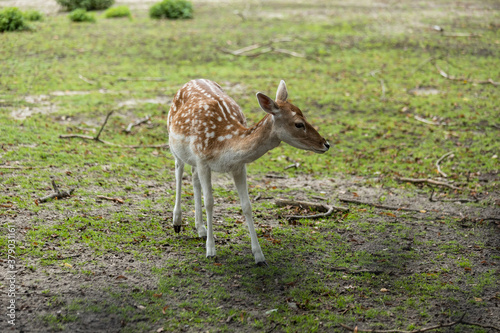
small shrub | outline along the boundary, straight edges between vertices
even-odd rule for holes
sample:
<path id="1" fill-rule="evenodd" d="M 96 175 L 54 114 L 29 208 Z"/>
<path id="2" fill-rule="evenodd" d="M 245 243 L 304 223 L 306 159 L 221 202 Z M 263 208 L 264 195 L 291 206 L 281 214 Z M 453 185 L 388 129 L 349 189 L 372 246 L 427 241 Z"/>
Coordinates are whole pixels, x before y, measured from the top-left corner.
<path id="1" fill-rule="evenodd" d="M 11 31 L 16 31 L 29 30 L 29 27 L 26 22 L 22 12 L 18 8 L 14 7 L 7 7 L 0 10 L 0 32 Z"/>
<path id="2" fill-rule="evenodd" d="M 106 9 L 110 7 L 114 4 L 114 0 L 56 0 L 64 9 L 68 11 L 72 11 L 80 8 L 88 10 L 102 10 Z"/>
<path id="3" fill-rule="evenodd" d="M 85 9 L 79 8 L 80 9 L 76 9 L 69 14 L 68 16 L 72 22 L 95 22 L 95 16 L 92 14 L 87 12 Z"/>
<path id="4" fill-rule="evenodd" d="M 189 19 L 193 17 L 193 10 L 191 2 L 184 0 L 164 0 L 164 1 L 154 4 L 150 9 L 149 13 L 151 18 L 156 19 Z"/>
<path id="5" fill-rule="evenodd" d="M 110 8 L 105 12 L 104 16 L 107 18 L 114 18 L 127 17 L 132 18 L 130 10 L 127 6 L 117 6 L 115 7 Z"/>
<path id="6" fill-rule="evenodd" d="M 28 10 L 23 13 L 25 19 L 29 21 L 42 21 L 43 19 L 43 14 L 36 10 Z"/>

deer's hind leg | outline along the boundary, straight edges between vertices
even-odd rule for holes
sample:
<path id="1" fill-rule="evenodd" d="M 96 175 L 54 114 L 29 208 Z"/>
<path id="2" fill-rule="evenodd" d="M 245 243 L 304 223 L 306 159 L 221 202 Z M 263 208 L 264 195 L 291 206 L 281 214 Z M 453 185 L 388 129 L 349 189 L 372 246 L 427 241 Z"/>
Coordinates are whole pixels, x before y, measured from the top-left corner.
<path id="1" fill-rule="evenodd" d="M 178 234 L 181 230 L 182 218 L 181 199 L 182 179 L 184 168 L 184 162 L 178 158 L 175 158 L 175 166 L 176 188 L 176 193 L 175 204 L 173 212 L 173 221 L 174 231 Z"/>
<path id="2" fill-rule="evenodd" d="M 202 164 L 198 164 L 196 168 L 196 172 L 197 172 L 203 193 L 203 199 L 207 216 L 207 226 L 206 253 L 206 257 L 215 257 L 216 255 L 215 243 L 213 231 L 213 212 L 214 202 L 212 190 L 211 177 L 211 171 L 209 167 Z"/>
<path id="3" fill-rule="evenodd" d="M 206 238 L 207 236 L 207 231 L 203 223 L 202 212 L 202 201 L 201 197 L 202 193 L 202 188 L 196 166 L 192 166 L 192 180 L 194 193 L 195 211 L 195 226 L 197 230 L 199 237 Z"/>

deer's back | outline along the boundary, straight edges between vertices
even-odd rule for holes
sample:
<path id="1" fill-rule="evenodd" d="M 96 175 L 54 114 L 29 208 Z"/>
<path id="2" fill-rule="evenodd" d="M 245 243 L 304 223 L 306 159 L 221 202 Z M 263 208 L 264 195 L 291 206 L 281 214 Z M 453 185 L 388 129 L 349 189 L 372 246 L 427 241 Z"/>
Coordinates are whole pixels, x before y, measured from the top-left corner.
<path id="1" fill-rule="evenodd" d="M 241 109 L 235 101 L 225 93 L 217 83 L 207 80 L 199 79 L 188 82 L 178 91 L 173 100 L 168 117 L 169 144 L 177 155 L 196 155 L 204 159 L 215 158 L 226 146 L 230 139 L 243 134 L 246 127 L 246 121 Z"/>

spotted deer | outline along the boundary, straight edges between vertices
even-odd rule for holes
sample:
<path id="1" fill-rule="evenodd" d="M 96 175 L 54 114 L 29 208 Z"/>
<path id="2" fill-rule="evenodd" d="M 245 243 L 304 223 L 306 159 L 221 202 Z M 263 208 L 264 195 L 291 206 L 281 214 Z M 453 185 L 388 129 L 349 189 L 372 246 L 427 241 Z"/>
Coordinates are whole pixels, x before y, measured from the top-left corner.
<path id="1" fill-rule="evenodd" d="M 230 173 L 234 180 L 251 238 L 251 247 L 257 265 L 266 265 L 265 257 L 260 247 L 254 225 L 246 178 L 246 164 L 252 162 L 279 145 L 283 141 L 297 148 L 324 154 L 331 146 L 308 122 L 299 108 L 287 101 L 288 93 L 284 80 L 279 83 L 275 101 L 261 92 L 256 95 L 261 108 L 267 113 L 262 120 L 252 127 L 247 127 L 246 119 L 239 105 L 223 91 L 217 83 L 204 79 L 197 79 L 187 83 L 178 91 L 173 100 L 168 116 L 169 145 L 175 160 L 176 196 L 173 217 L 174 231 L 181 232 L 181 192 L 182 178 L 185 164 L 191 165 L 195 207 L 195 226 L 200 237 L 206 237 L 206 257 L 214 257 L 216 253 L 213 231 L 213 213 L 214 201 L 212 192 L 211 175 L 212 171 Z M 207 229 L 202 222 L 202 192 L 207 216 Z"/>

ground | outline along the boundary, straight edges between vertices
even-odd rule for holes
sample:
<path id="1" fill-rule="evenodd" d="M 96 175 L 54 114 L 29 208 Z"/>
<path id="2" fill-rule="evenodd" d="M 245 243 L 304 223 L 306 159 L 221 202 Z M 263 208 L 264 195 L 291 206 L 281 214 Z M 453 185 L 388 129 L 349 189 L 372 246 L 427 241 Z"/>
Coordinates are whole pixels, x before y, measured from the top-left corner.
<path id="1" fill-rule="evenodd" d="M 399 3 L 380 1 L 303 3 L 294 1 L 227 3 L 219 1 L 195 2 L 195 20 L 184 22 L 155 22 L 147 18 L 147 9 L 153 1 L 116 1 L 133 9 L 134 21 L 99 20 L 94 26 L 70 24 L 54 2 L 0 0 L 0 5 L 39 9 L 47 15 L 34 31 L 0 35 L 0 92 L 0 186 L 1 259 L 2 332 L 344 332 L 342 325 L 360 329 L 409 330 L 456 322 L 463 317 L 463 323 L 437 329 L 442 332 L 491 332 L 500 326 L 499 302 L 500 214 L 498 116 L 499 46 L 498 3 L 408 1 Z M 256 267 L 236 192 L 228 175 L 214 176 L 216 259 L 205 259 L 205 241 L 195 236 L 191 175 L 185 172 L 183 193 L 184 221 L 182 233 L 174 233 L 171 220 L 175 188 L 172 157 L 166 148 L 127 148 L 118 145 L 159 145 L 167 143 L 166 116 L 173 95 L 184 82 L 198 76 L 213 78 L 242 106 L 251 124 L 263 116 L 254 97 L 257 90 L 272 95 L 281 79 L 286 78 L 291 98 L 330 141 L 332 148 L 326 156 L 299 151 L 283 145 L 248 167 L 249 188 L 259 239 L 269 267 Z M 316 202 L 350 209 L 317 219 L 305 217 L 318 212 L 275 205 L 275 198 Z M 10 299 L 8 240 L 11 234 L 16 241 L 15 253 L 16 325 L 12 327 L 4 313 Z M 266 46 L 273 39 L 289 40 L 273 46 L 295 52 L 293 56 L 277 51 L 241 59 L 224 52 L 262 43 Z M 96 135 L 110 109 L 114 111 L 100 137 L 118 146 L 88 140 L 59 138 L 60 134 Z M 42 203 L 39 198 L 52 193 L 51 177 L 63 191 L 75 187 L 72 197 Z M 152 119 L 125 134 L 123 128 L 148 114 Z M 445 184 L 414 183 L 400 178 L 431 179 Z M 449 74 L 468 76 L 459 80 L 444 77 L 437 68 Z M 288 215 L 305 215 L 304 219 L 290 222 Z M 436 161 L 447 154 L 439 164 L 446 177 L 437 171 Z M 444 32 L 435 31 L 434 25 L 444 26 Z"/>

